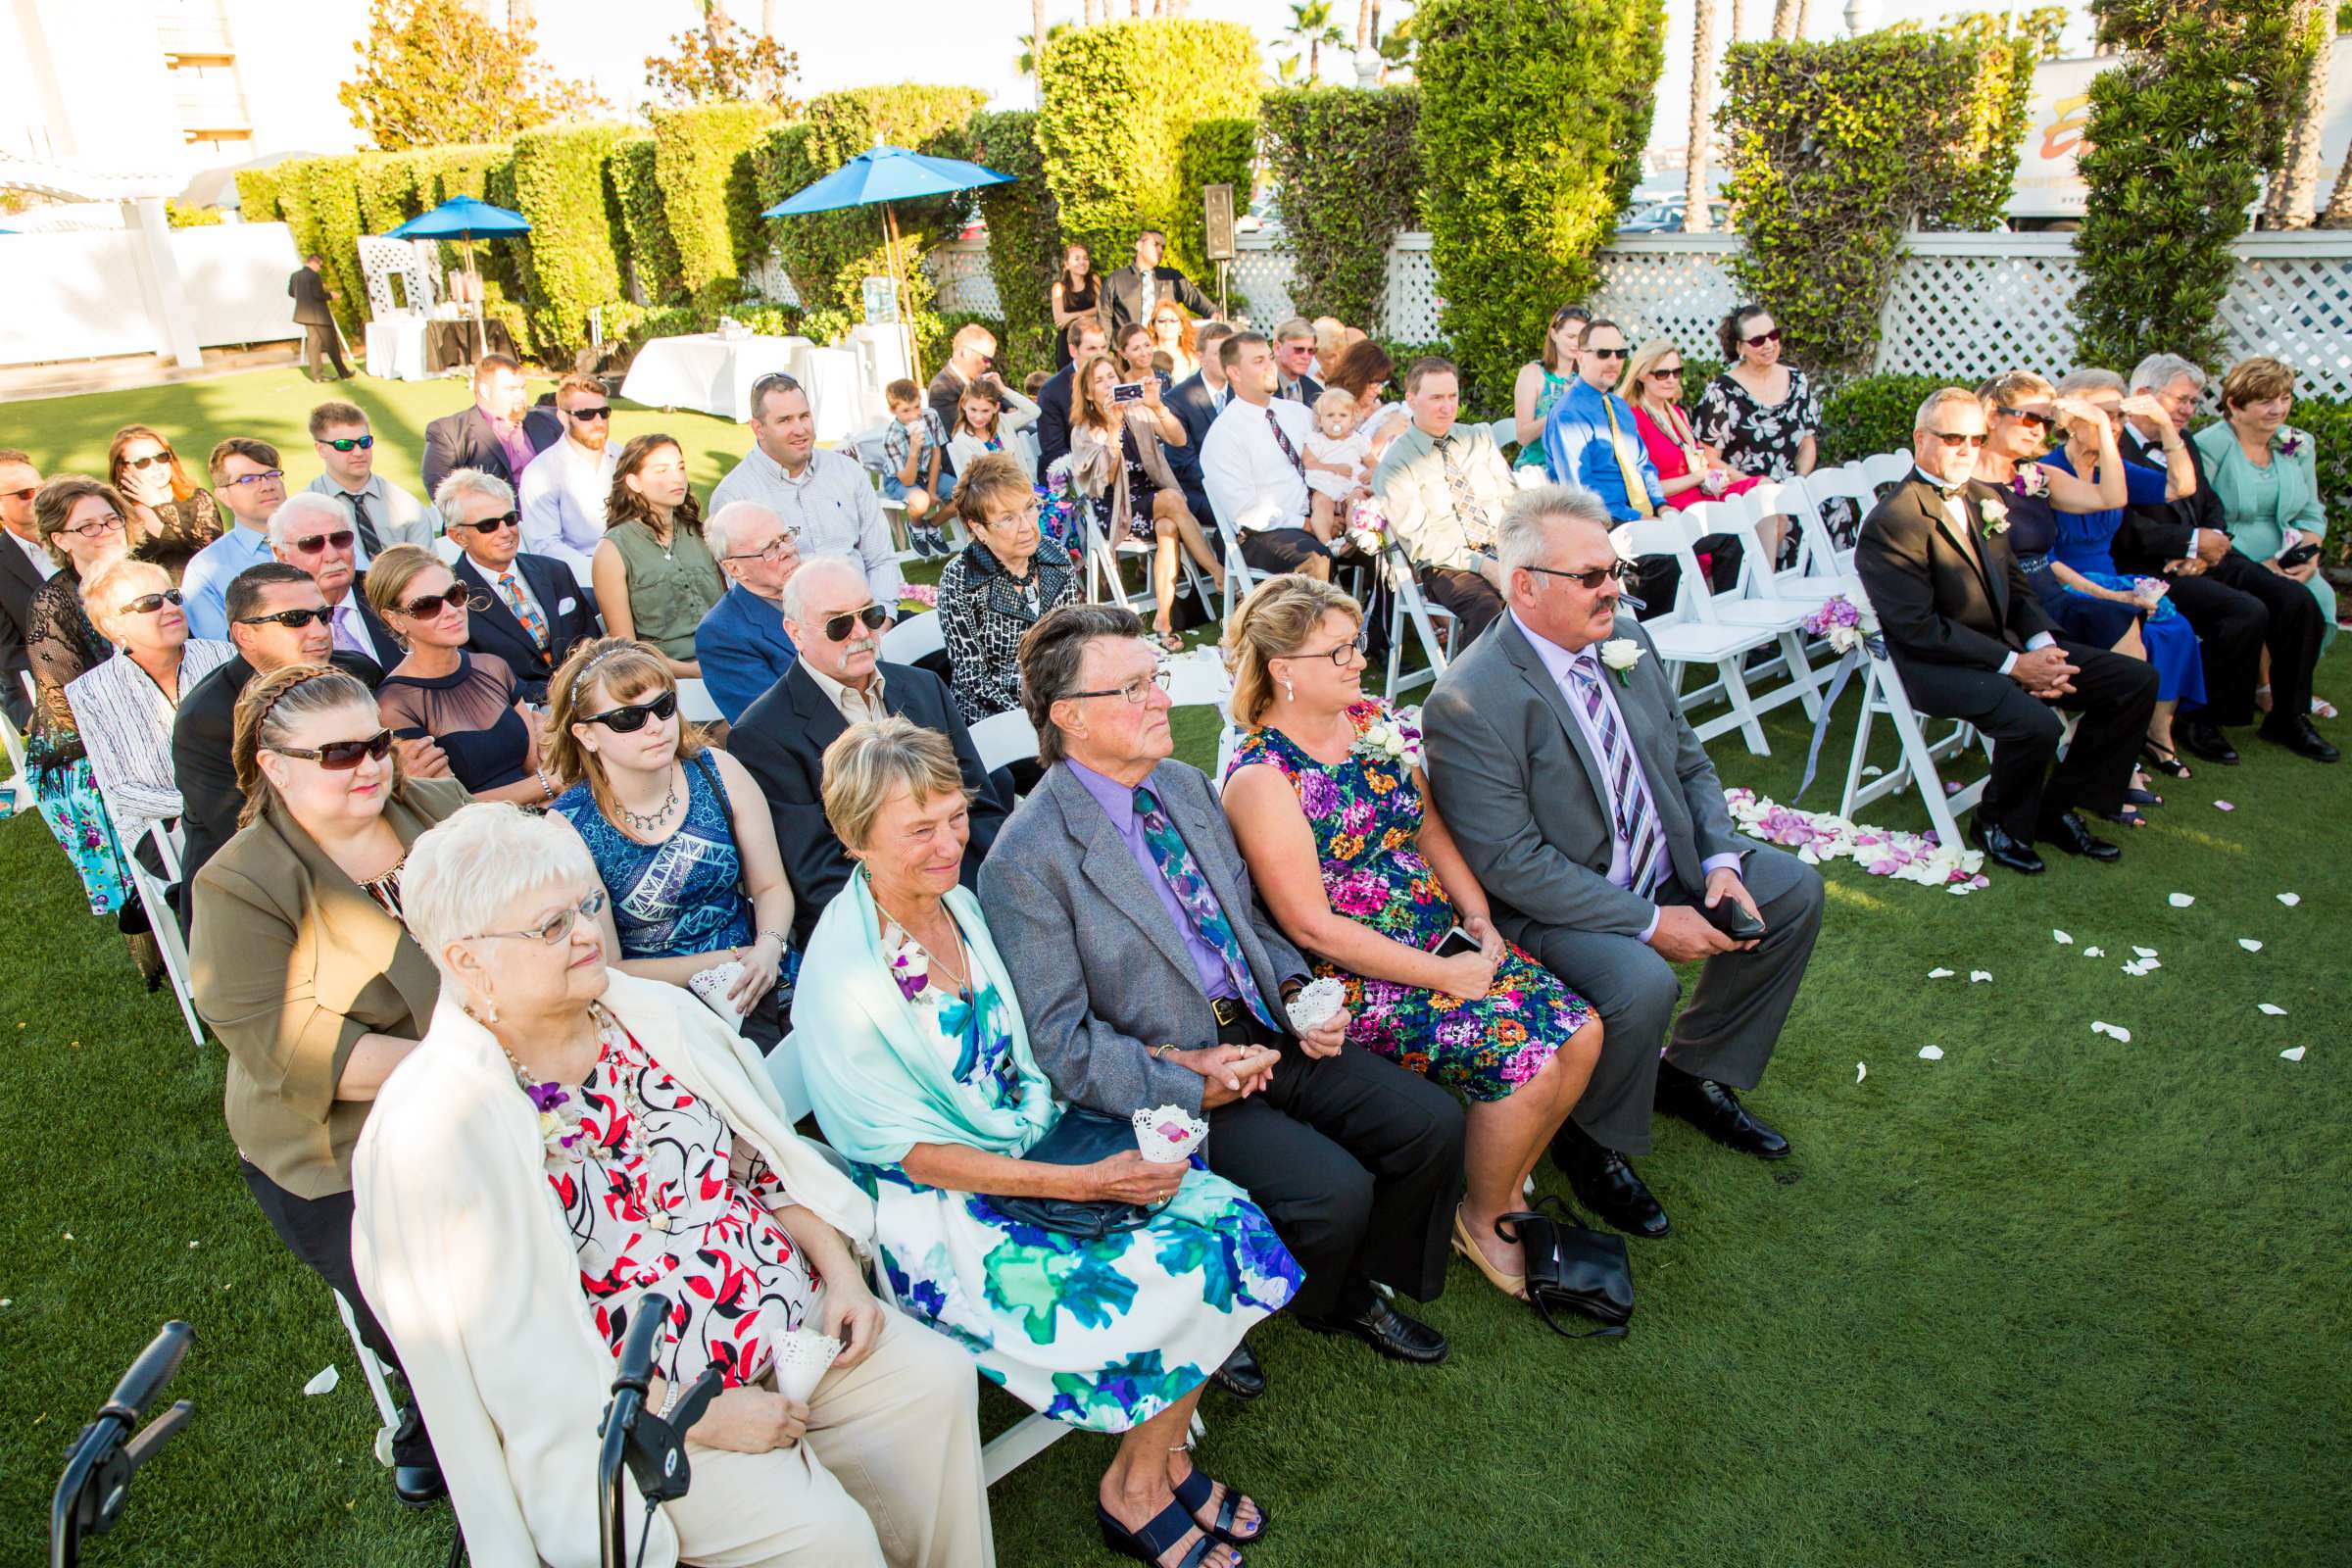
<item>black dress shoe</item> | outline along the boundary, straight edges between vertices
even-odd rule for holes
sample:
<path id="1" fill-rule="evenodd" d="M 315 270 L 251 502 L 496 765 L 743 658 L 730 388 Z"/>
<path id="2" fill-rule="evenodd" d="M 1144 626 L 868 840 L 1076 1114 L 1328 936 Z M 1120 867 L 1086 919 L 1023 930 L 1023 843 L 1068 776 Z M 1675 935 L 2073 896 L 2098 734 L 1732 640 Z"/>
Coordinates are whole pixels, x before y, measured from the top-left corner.
<path id="1" fill-rule="evenodd" d="M 396 1500 L 405 1507 L 421 1509 L 433 1507 L 447 1496 L 447 1487 L 443 1474 L 436 1461 L 419 1464 L 400 1464 L 393 1467 L 392 1483 Z"/>
<path id="2" fill-rule="evenodd" d="M 1733 1090 L 1722 1084 L 1687 1073 L 1667 1062 L 1660 1062 L 1654 1108 L 1688 1121 L 1715 1142 L 1733 1150 L 1764 1159 L 1782 1159 L 1790 1153 L 1790 1146 L 1785 1137 L 1747 1110 Z"/>
<path id="3" fill-rule="evenodd" d="M 1359 1313 L 1348 1317 L 1300 1318 L 1302 1325 L 1319 1334 L 1348 1334 L 1361 1341 L 1386 1357 L 1411 1363 L 1433 1365 L 1445 1360 L 1448 1352 L 1447 1341 L 1432 1327 L 1396 1310 L 1384 1298 L 1374 1292 L 1369 1304 Z"/>
<path id="4" fill-rule="evenodd" d="M 2032 875 L 2043 872 L 2046 865 L 2029 844 L 2023 843 L 1998 826 L 1973 819 L 1965 835 L 1993 863 L 2020 874 Z"/>
<path id="5" fill-rule="evenodd" d="M 2225 765 L 2236 765 L 2240 760 L 2239 755 L 2220 729 L 2211 723 L 2190 719 L 2183 720 L 2177 730 L 2177 738 L 2182 748 L 2203 759 Z"/>
<path id="6" fill-rule="evenodd" d="M 1210 1381 L 1237 1398 L 1248 1400 L 1261 1396 L 1266 1392 L 1267 1380 L 1262 1367 L 1245 1341 L 1238 1344 L 1222 1364 L 1210 1374 Z"/>
<path id="7" fill-rule="evenodd" d="M 2275 715 L 2258 732 L 2263 738 L 2316 761 L 2330 763 L 2339 761 L 2340 752 L 2320 735 L 2308 715 L 2292 715 L 2282 719 Z"/>
<path id="8" fill-rule="evenodd" d="M 1662 1208 L 1622 1153 L 1596 1143 L 1571 1120 L 1555 1135 L 1551 1148 L 1553 1160 L 1569 1180 L 1578 1201 L 1614 1227 L 1644 1239 L 1661 1240 L 1670 1234 L 1670 1224 Z"/>
<path id="9" fill-rule="evenodd" d="M 2045 823 L 2038 836 L 2070 855 L 2104 862 L 2118 861 L 2122 856 L 2121 847 L 2094 836 L 2078 812 L 2070 810 Z"/>

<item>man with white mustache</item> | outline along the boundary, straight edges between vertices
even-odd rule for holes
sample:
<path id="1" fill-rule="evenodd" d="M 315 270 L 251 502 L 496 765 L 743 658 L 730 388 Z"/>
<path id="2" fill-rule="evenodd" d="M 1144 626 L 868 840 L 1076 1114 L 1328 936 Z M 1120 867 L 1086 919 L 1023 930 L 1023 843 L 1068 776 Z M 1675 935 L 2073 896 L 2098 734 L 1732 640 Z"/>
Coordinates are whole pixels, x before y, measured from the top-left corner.
<path id="1" fill-rule="evenodd" d="M 863 564 L 846 554 L 806 556 L 782 588 L 783 627 L 799 653 L 784 675 L 746 710 L 728 736 L 728 751 L 751 770 L 767 801 L 795 898 L 793 944 L 804 949 L 824 906 L 847 883 L 854 864 L 825 817 L 821 798 L 824 752 L 850 725 L 897 713 L 947 736 L 956 754 L 966 789 L 972 796 L 969 844 L 962 880 L 975 887 L 980 867 L 1011 806 L 1010 792 L 986 772 L 946 684 L 925 668 L 880 662 L 879 646 L 889 608 L 874 601 Z"/>

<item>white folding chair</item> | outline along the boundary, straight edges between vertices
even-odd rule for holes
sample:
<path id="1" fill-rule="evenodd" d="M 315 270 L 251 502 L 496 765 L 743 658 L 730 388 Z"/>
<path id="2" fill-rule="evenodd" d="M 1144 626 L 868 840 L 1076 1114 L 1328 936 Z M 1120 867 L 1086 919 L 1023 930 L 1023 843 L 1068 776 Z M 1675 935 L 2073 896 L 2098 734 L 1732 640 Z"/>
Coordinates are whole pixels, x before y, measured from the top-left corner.
<path id="1" fill-rule="evenodd" d="M 1430 602 L 1419 587 L 1417 574 L 1399 542 L 1392 539 L 1383 554 L 1380 568 L 1391 589 L 1388 662 L 1384 694 L 1393 702 L 1404 689 L 1431 682 L 1447 667 L 1459 626 L 1458 618 L 1443 607 Z M 1401 675 L 1400 666 L 1404 629 L 1409 624 L 1424 650 L 1425 669 Z"/>
<path id="2" fill-rule="evenodd" d="M 1255 586 L 1258 575 L 1243 557 L 1241 536 L 1211 498 L 1212 521 L 1217 533 L 1226 570 L 1226 588 L 1223 617 L 1230 618 L 1236 612 L 1240 604 Z"/>
<path id="3" fill-rule="evenodd" d="M 1756 593 L 1813 608 L 1839 594 L 1852 600 L 1855 584 L 1836 567 L 1836 548 L 1803 480 L 1794 479 L 1759 485 L 1727 503 L 1741 510 L 1757 537 L 1743 541 L 1743 575 L 1752 567 Z M 1788 519 L 1788 529 L 1800 539 L 1796 563 L 1784 568 L 1760 541 L 1766 519 L 1778 516 Z M 1817 575 L 1807 569 L 1816 559 L 1832 562 L 1831 571 Z"/>
<path id="4" fill-rule="evenodd" d="M 1861 464 L 1864 481 L 1871 488 L 1873 505 L 1885 489 L 1905 482 L 1916 466 L 1915 456 L 1908 451 L 1878 454 L 1865 458 Z"/>
<path id="5" fill-rule="evenodd" d="M 1777 640 L 1773 631 L 1728 625 L 1701 617 L 1692 607 L 1708 589 L 1684 523 L 1670 514 L 1620 523 L 1611 535 L 1627 560 L 1663 554 L 1675 557 L 1682 570 L 1676 603 L 1642 623 L 1661 658 L 1671 667 L 1670 678 L 1685 715 L 1721 698 L 1729 711 L 1692 725 L 1702 742 L 1737 727 L 1753 755 L 1768 756 L 1771 752 L 1758 719 L 1759 709 L 1740 668 L 1747 654 Z M 1686 664 L 1713 665 L 1717 679 L 1688 693 L 1681 690 L 1681 669 Z"/>
<path id="6" fill-rule="evenodd" d="M 970 725 L 967 731 L 984 771 L 991 772 L 1018 761 L 1033 760 L 1038 756 L 1038 735 L 1023 710 L 1014 708 L 990 716 Z"/>
<path id="7" fill-rule="evenodd" d="M 938 612 L 934 610 L 907 616 L 886 628 L 880 640 L 880 658 L 895 663 L 909 664 L 945 648 L 944 632 Z"/>
<path id="8" fill-rule="evenodd" d="M 681 717 L 695 723 L 714 723 L 722 721 L 724 716 L 710 694 L 705 682 L 698 678 L 681 678 L 677 682 L 678 710 Z"/>
<path id="9" fill-rule="evenodd" d="M 1514 466 L 1513 477 L 1518 488 L 1524 491 L 1531 491 L 1553 483 L 1546 470 L 1539 466 Z"/>
<path id="10" fill-rule="evenodd" d="M 12 802 L 12 812 L 19 813 L 30 811 L 34 805 L 32 781 L 27 766 L 23 736 L 5 711 L 0 711 L 0 755 L 5 757 L 11 771 L 9 779 L 0 788 Z"/>
<path id="11" fill-rule="evenodd" d="M 123 858 L 135 892 L 144 906 L 182 1017 L 194 1043 L 201 1049 L 205 1039 L 201 1022 L 193 1006 L 189 961 L 175 907 L 168 895 L 168 886 L 180 880 L 179 847 L 159 821 L 150 825 L 143 839 L 156 846 L 164 870 L 160 878 L 138 858 L 135 844 L 123 845 Z"/>
<path id="12" fill-rule="evenodd" d="M 571 569 L 578 585 L 590 594 L 592 605 L 594 593 L 593 565 L 591 557 L 575 557 L 570 560 Z"/>
<path id="13" fill-rule="evenodd" d="M 431 547 L 436 557 L 446 565 L 454 566 L 463 554 L 460 544 L 450 534 L 444 533 L 433 539 Z"/>
<path id="14" fill-rule="evenodd" d="M 376 1405 L 381 1423 L 374 1444 L 374 1452 L 378 1462 L 388 1467 L 393 1463 L 391 1442 L 400 1422 L 400 1412 L 391 1396 L 384 1364 L 362 1340 L 352 1305 L 340 1291 L 332 1291 L 337 1311 L 348 1336 L 359 1366 Z"/>
<path id="15" fill-rule="evenodd" d="M 1803 479 L 1815 514 L 1825 525 L 1819 536 L 1808 530 L 1800 540 L 1801 564 L 1806 571 L 1818 577 L 1852 577 L 1852 545 L 1840 541 L 1830 519 L 1833 508 L 1840 502 L 1853 508 L 1855 533 L 1878 500 L 1876 492 L 1865 472 L 1865 464 L 1855 463 L 1829 469 L 1818 469 Z"/>
<path id="16" fill-rule="evenodd" d="M 1739 541 L 1743 555 L 1735 591 L 1718 595 L 1703 575 L 1692 587 L 1690 605 L 1698 620 L 1769 632 L 1781 647 L 1781 657 L 1743 671 L 1749 679 L 1788 675 L 1788 683 L 1757 699 L 1758 712 L 1769 710 L 1794 697 L 1802 701 L 1809 715 L 1818 717 L 1821 703 L 1819 680 L 1807 658 L 1802 626 L 1815 605 L 1771 594 L 1775 573 L 1753 569 L 1761 558 L 1753 512 L 1737 499 L 1698 504 L 1664 515 L 1679 518 L 1695 555 L 1696 541 L 1711 534 L 1727 533 Z"/>

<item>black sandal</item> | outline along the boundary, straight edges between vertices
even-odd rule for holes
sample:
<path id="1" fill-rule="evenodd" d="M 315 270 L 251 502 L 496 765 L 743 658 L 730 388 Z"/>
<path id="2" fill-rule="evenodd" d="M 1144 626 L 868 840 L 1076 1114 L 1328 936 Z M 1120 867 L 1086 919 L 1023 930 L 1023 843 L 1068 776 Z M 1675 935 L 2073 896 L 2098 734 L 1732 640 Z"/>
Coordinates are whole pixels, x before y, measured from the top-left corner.
<path id="1" fill-rule="evenodd" d="M 2143 740 L 2141 755 L 2146 763 L 2172 778 L 2185 780 L 2192 776 L 2188 767 L 2180 761 L 2175 749 L 2159 745 L 2151 740 Z"/>
<path id="2" fill-rule="evenodd" d="M 1256 1543 L 1264 1538 L 1269 1520 L 1261 1504 L 1258 1508 L 1255 1531 L 1248 1535 L 1236 1534 L 1234 1528 L 1242 1501 L 1253 1501 L 1227 1486 L 1213 1524 L 1201 1526 L 1211 1535 L 1230 1545 L 1243 1546 Z M 1173 1486 L 1175 1499 L 1199 1522 L 1200 1511 L 1206 1505 L 1216 1484 L 1196 1464 L 1184 1482 Z"/>
<path id="3" fill-rule="evenodd" d="M 2163 798 L 2143 789 L 2129 786 L 2124 794 L 2125 803 L 2129 806 L 2143 808 L 2161 808 L 2164 804 Z"/>
<path id="4" fill-rule="evenodd" d="M 1232 1568 L 1242 1568 L 1241 1552 L 1211 1533 L 1201 1529 L 1180 1500 L 1172 1502 L 1137 1531 L 1130 1531 L 1098 1502 L 1097 1515 L 1104 1547 L 1116 1553 L 1158 1568 L 1163 1554 L 1173 1548 L 1189 1533 L 1199 1533 L 1193 1547 L 1171 1568 L 1200 1568 L 1211 1552 L 1224 1545 L 1232 1555 Z"/>

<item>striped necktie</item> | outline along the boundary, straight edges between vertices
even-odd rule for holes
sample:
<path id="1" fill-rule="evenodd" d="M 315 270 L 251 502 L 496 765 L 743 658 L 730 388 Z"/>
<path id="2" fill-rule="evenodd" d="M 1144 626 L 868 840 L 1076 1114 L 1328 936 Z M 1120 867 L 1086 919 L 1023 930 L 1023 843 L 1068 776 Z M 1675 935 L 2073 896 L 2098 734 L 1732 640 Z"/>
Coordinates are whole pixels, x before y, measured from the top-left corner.
<path id="1" fill-rule="evenodd" d="M 1625 849 L 1630 891 L 1647 899 L 1655 891 L 1664 863 L 1662 832 L 1634 749 L 1602 688 L 1603 673 L 1596 658 L 1588 650 L 1576 656 L 1569 666 L 1579 699 L 1600 741 L 1603 771 L 1608 780 L 1617 843 Z"/>
<path id="2" fill-rule="evenodd" d="M 1653 516 L 1655 511 L 1638 462 L 1628 453 L 1628 437 L 1619 422 L 1616 411 L 1616 400 L 1604 391 L 1601 396 L 1609 429 L 1612 452 L 1619 466 L 1630 506 L 1642 517 Z"/>

